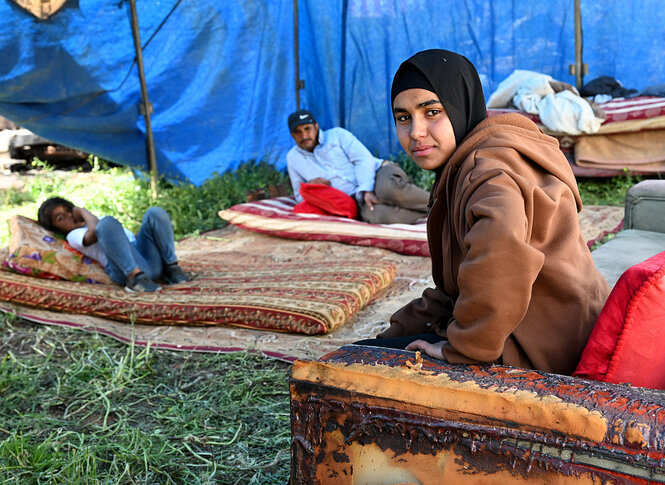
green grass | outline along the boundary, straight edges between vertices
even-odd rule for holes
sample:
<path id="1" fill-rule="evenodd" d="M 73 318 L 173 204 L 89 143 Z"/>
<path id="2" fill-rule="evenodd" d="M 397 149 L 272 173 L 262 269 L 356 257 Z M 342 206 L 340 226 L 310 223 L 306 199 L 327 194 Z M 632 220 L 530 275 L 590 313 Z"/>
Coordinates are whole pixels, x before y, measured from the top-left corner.
<path id="1" fill-rule="evenodd" d="M 289 446 L 290 440 L 288 386 L 289 365 L 254 353 L 206 354 L 152 350 L 116 342 L 108 338 L 67 329 L 33 325 L 9 316 L 0 317 L 0 356 L 0 484 L 258 484 L 287 483 L 289 472 Z"/>

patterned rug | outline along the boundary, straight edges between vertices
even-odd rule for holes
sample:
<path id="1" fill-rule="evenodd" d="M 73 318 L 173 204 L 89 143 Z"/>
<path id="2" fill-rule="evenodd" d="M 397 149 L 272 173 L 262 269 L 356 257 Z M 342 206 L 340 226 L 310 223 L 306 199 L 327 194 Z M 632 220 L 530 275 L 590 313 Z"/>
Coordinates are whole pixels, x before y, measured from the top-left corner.
<path id="1" fill-rule="evenodd" d="M 88 315 L 39 310 L 12 303 L 0 303 L 0 310 L 12 312 L 23 318 L 39 323 L 64 326 L 107 335 L 121 341 L 166 349 L 211 352 L 249 350 L 259 351 L 269 356 L 289 361 L 297 359 L 316 359 L 345 344 L 373 336 L 388 325 L 387 319 L 399 308 L 420 295 L 426 287 L 432 285 L 429 258 L 418 256 L 408 256 L 379 248 L 355 246 L 328 241 L 303 241 L 279 238 L 228 226 L 223 229 L 179 242 L 176 249 L 181 260 L 196 260 L 204 266 L 211 258 L 218 262 L 221 255 L 237 264 L 251 264 L 262 263 L 275 265 L 300 263 L 305 260 L 311 263 L 337 263 L 347 261 L 370 260 L 391 264 L 396 268 L 396 276 L 392 284 L 374 296 L 370 303 L 358 312 L 347 323 L 324 335 L 314 336 L 235 327 L 214 326 L 161 326 L 125 323 Z M 579 218 L 583 235 L 589 244 L 609 233 L 619 230 L 623 221 L 623 208 L 592 206 L 584 209 Z"/>

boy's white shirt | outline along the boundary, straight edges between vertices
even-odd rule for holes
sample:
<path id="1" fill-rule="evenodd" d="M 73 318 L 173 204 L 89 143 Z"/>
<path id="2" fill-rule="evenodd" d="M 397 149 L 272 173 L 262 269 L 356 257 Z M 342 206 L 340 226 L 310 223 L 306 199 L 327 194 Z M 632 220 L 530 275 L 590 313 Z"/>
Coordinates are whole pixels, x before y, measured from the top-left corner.
<path id="1" fill-rule="evenodd" d="M 105 268 L 107 263 L 107 258 L 104 251 L 99 243 L 97 242 L 87 246 L 83 246 L 83 239 L 87 231 L 87 227 L 78 228 L 71 231 L 67 234 L 67 241 L 73 248 L 79 251 L 88 257 L 100 263 Z M 125 228 L 122 228 L 131 244 L 136 240 L 135 235 Z"/>

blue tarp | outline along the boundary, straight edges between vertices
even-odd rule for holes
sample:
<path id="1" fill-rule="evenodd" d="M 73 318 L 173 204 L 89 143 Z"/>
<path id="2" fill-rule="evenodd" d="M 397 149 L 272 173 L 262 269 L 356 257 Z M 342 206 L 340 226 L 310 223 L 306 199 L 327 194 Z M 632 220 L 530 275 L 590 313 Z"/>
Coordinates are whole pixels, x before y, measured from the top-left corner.
<path id="1" fill-rule="evenodd" d="M 158 2 L 139 0 L 137 6 L 149 97 L 154 107 L 152 119 L 159 174 L 199 184 L 216 172 L 225 172 L 248 160 L 262 159 L 284 169 L 286 152 L 292 145 L 285 119 L 296 108 L 293 0 L 248 0 L 237 2 L 162 0 Z M 299 0 L 298 21 L 300 78 L 306 82 L 301 94 L 301 106 L 313 110 L 321 127 L 346 126 L 379 157 L 399 153 L 388 102 L 391 77 L 403 59 L 424 48 L 441 47 L 463 53 L 477 66 L 488 98 L 498 84 L 516 68 L 541 72 L 574 84 L 567 67 L 574 62 L 574 0 L 553 0 L 546 2 L 503 0 Z M 146 169 L 145 126 L 139 112 L 140 90 L 127 1 L 69 0 L 63 9 L 46 21 L 37 20 L 10 0 L 0 0 L 0 114 L 50 140 L 96 154 L 117 163 Z M 586 81 L 602 75 L 613 76 L 626 86 L 638 89 L 665 82 L 665 11 L 660 0 L 582 0 L 585 62 L 590 66 Z"/>

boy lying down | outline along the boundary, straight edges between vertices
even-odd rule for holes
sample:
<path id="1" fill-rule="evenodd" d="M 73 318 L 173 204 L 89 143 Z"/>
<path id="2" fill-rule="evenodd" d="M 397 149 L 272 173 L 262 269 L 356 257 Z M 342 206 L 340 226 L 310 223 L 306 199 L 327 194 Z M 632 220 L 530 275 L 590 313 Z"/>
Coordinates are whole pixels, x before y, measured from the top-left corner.
<path id="1" fill-rule="evenodd" d="M 167 212 L 158 207 L 150 207 L 144 215 L 140 229 L 136 236 L 122 226 L 115 218 L 108 216 L 99 219 L 87 209 L 75 206 L 68 200 L 55 196 L 43 202 L 38 211 L 38 222 L 44 228 L 65 236 L 70 245 L 90 258 L 99 262 L 112 280 L 131 292 L 152 292 L 162 289 L 155 281 L 161 279 L 169 285 L 181 283 L 187 281 L 187 277 L 178 264 L 175 252 L 174 236 L 171 221 Z"/>

